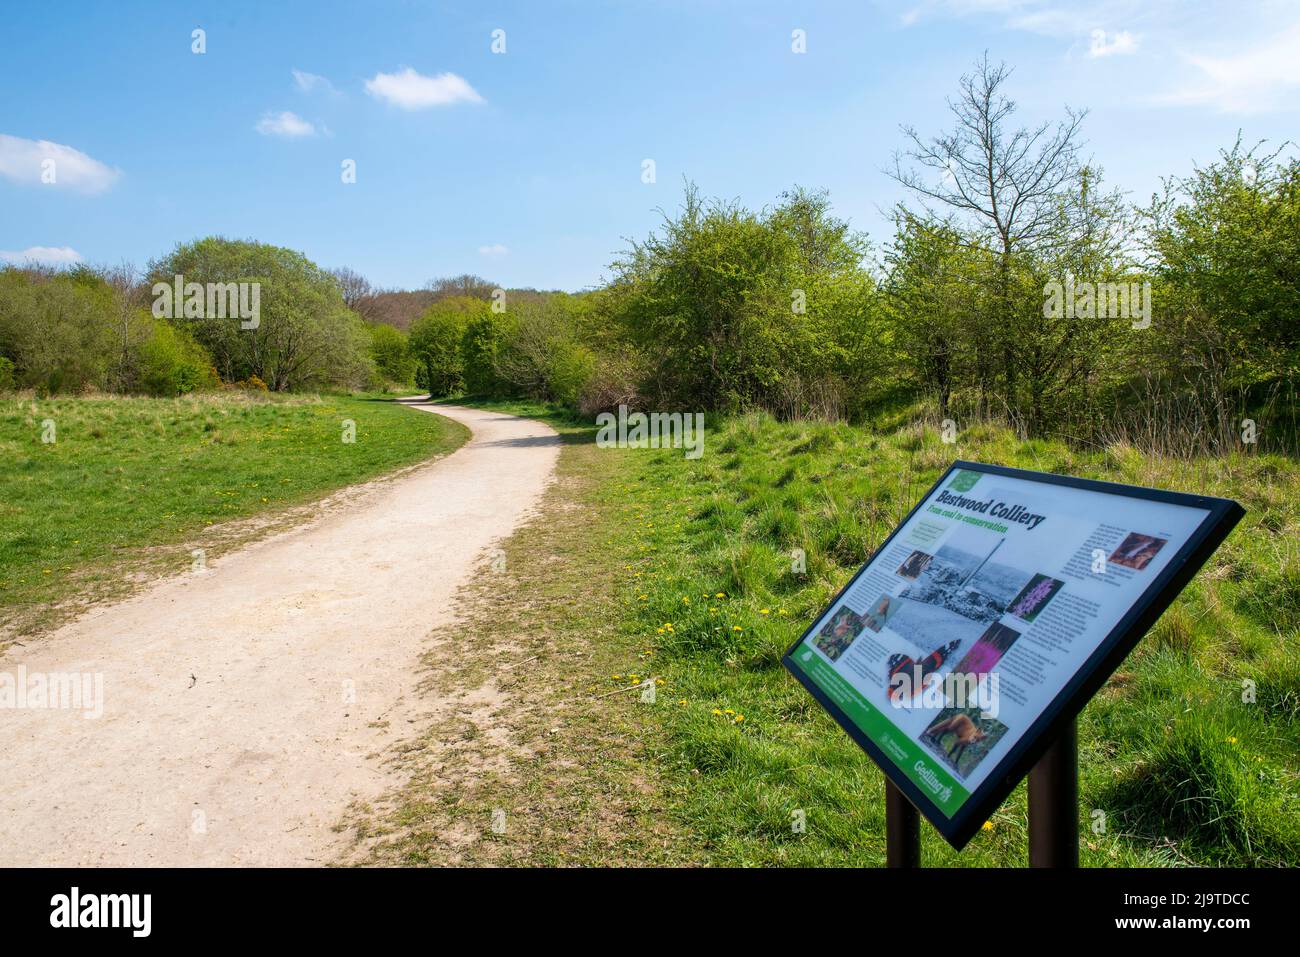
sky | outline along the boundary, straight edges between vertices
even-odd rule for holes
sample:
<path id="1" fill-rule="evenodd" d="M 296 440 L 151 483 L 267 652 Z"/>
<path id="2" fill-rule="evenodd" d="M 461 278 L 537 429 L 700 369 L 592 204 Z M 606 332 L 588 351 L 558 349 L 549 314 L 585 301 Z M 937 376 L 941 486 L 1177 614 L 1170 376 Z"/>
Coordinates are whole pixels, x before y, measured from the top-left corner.
<path id="1" fill-rule="evenodd" d="M 950 128 L 947 99 L 983 52 L 1014 67 L 1010 89 L 1025 125 L 1060 119 L 1066 107 L 1087 108 L 1085 154 L 1136 202 L 1146 201 L 1165 176 L 1186 174 L 1235 140 L 1281 142 L 1300 134 L 1300 0 L 1206 3 L 1163 0 L 932 0 L 768 3 L 761 0 L 618 0 L 436 3 L 411 0 L 210 3 L 50 1 L 5 7 L 0 32 L 0 260 L 144 265 L 182 243 L 210 235 L 252 239 L 298 249 L 325 268 L 351 267 L 381 287 L 418 288 L 434 277 L 473 272 L 504 286 L 578 290 L 599 284 L 629 238 L 642 238 L 680 204 L 685 178 L 705 194 L 763 208 L 794 185 L 828 189 L 834 210 L 880 246 L 889 240 L 888 210 L 906 194 L 887 174 L 907 123 L 928 137 Z"/>

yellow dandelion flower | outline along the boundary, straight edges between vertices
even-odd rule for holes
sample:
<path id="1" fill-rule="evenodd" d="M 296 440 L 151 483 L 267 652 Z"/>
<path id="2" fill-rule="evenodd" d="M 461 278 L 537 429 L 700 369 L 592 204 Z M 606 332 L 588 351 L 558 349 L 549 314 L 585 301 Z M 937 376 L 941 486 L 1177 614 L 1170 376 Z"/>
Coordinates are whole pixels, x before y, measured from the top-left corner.
<path id="1" fill-rule="evenodd" d="M 763 615 L 767 615 L 770 613 L 770 609 L 764 608 L 765 609 L 761 609 L 759 613 Z"/>
<path id="2" fill-rule="evenodd" d="M 718 709 L 714 708 L 712 712 L 713 715 L 718 716 L 722 715 L 722 711 Z"/>
<path id="3" fill-rule="evenodd" d="M 737 632 L 741 632 L 743 629 L 739 626 L 733 626 L 733 631 Z"/>
<path id="4" fill-rule="evenodd" d="M 992 820 L 988 820 L 983 823 L 982 828 L 983 831 L 990 831 L 994 830 L 994 826 Z"/>
<path id="5" fill-rule="evenodd" d="M 726 596 L 724 592 L 717 592 L 715 596 L 717 598 L 725 598 Z"/>
<path id="6" fill-rule="evenodd" d="M 745 719 L 743 714 L 738 714 L 734 719 L 734 723 L 742 723 Z"/>
<path id="7" fill-rule="evenodd" d="M 732 709 L 724 709 L 724 714 L 729 715 L 734 715 L 736 712 Z"/>

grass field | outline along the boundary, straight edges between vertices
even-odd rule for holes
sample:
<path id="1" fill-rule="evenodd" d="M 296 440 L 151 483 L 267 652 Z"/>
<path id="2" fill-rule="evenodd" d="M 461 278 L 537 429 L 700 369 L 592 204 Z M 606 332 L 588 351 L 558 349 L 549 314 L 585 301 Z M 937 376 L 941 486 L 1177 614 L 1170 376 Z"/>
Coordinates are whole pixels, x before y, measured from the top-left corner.
<path id="1" fill-rule="evenodd" d="M 533 683 L 562 683 L 581 715 L 552 730 L 546 747 L 557 763 L 598 767 L 606 817 L 621 807 L 661 806 L 670 828 L 650 858 L 591 851 L 600 816 L 545 799 L 554 762 L 518 761 L 462 810 L 468 828 L 492 806 L 523 807 L 529 826 L 485 840 L 479 861 L 552 862 L 870 865 L 884 862 L 883 780 L 872 764 L 780 666 L 782 653 L 954 457 L 1235 497 L 1248 508 L 1247 518 L 1088 707 L 1080 721 L 1082 854 L 1085 866 L 1274 865 L 1300 860 L 1300 504 L 1300 467 L 1285 459 L 1249 456 L 1191 462 L 1153 460 L 1123 446 L 1085 454 L 1054 442 L 1022 442 L 1001 428 L 970 428 L 953 448 L 919 425 L 882 432 L 831 424 L 780 424 L 760 415 L 712 423 L 701 460 L 687 461 L 680 450 L 595 449 L 593 431 L 550 417 L 568 432 L 563 465 L 577 479 L 572 502 L 543 519 L 512 549 L 512 604 L 523 612 L 479 625 L 482 640 L 503 642 L 543 618 L 550 645 Z M 1026 805 L 1022 785 L 960 855 L 926 827 L 923 852 L 927 865 L 1022 865 L 1026 859 Z M 588 747 L 592 729 L 632 720 L 642 729 L 636 745 Z M 426 861 L 435 842 L 416 836 L 402 845 L 408 862 Z M 599 547 L 614 575 L 596 576 L 582 556 Z M 652 706 L 631 689 L 649 676 L 661 682 Z M 590 520 L 577 536 L 562 517 L 584 507 Z M 527 612 L 541 594 L 574 596 L 549 603 L 544 617 Z M 792 572 L 791 551 L 806 552 L 806 573 Z M 418 791 L 406 797 L 407 821 L 419 805 Z M 1243 701 L 1243 681 L 1254 682 L 1255 702 Z M 544 416 L 536 406 L 497 406 Z M 639 781 L 635 794 L 616 782 Z"/>
<path id="2" fill-rule="evenodd" d="M 6 399 L 0 402 L 0 503 L 0 623 L 13 637 L 51 626 L 83 602 L 117 594 L 142 575 L 188 569 L 193 548 L 202 548 L 208 558 L 247 537 L 212 534 L 229 522 L 306 503 L 327 492 L 454 449 L 467 438 L 467 430 L 454 422 L 388 402 L 348 396 L 275 397 L 222 394 L 173 399 L 124 398 Z M 348 421 L 355 426 L 355 442 L 344 441 Z"/>

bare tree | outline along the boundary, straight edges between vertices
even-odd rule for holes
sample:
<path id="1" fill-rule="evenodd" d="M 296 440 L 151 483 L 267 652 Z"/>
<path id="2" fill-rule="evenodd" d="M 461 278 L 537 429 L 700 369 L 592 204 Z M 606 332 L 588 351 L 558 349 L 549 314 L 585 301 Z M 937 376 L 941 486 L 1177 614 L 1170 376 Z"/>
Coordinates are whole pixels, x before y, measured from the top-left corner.
<path id="1" fill-rule="evenodd" d="M 114 290 L 112 318 L 114 330 L 116 358 L 109 370 L 109 386 L 115 392 L 127 392 L 138 379 L 138 362 L 139 348 L 152 332 L 152 323 L 144 313 L 148 306 L 149 290 L 144 281 L 144 274 L 131 263 L 123 262 L 117 266 L 100 270 L 100 275 Z"/>
<path id="2" fill-rule="evenodd" d="M 342 267 L 331 271 L 340 288 L 345 305 L 351 310 L 361 313 L 361 307 L 365 300 L 373 296 L 376 291 L 365 277 L 348 267 Z"/>
<path id="3" fill-rule="evenodd" d="M 1044 123 L 1032 128 L 1013 127 L 1016 105 L 1003 91 L 1012 71 L 1004 64 L 992 65 L 986 53 L 972 72 L 961 76 L 959 97 L 948 102 L 956 124 L 951 131 L 925 141 L 912 126 L 901 127 L 912 147 L 894 156 L 893 179 L 920 195 L 928 213 L 936 215 L 936 204 L 951 216 L 964 217 L 974 225 L 979 241 L 989 244 L 997 258 L 997 296 L 1004 383 L 1009 403 L 1016 390 L 1016 364 L 1012 353 L 1014 316 L 1011 276 L 1014 257 L 1044 244 L 1058 219 L 1057 197 L 1075 176 L 1079 165 L 1080 127 L 1087 111 L 1066 110 L 1066 119 L 1056 124 Z M 988 357 L 982 357 L 982 411 L 987 413 Z M 935 183 L 928 173 L 939 173 Z"/>
<path id="4" fill-rule="evenodd" d="M 462 274 L 458 276 L 432 279 L 424 287 L 440 298 L 455 296 L 465 296 L 485 300 L 490 300 L 496 285 L 489 280 L 473 274 Z"/>

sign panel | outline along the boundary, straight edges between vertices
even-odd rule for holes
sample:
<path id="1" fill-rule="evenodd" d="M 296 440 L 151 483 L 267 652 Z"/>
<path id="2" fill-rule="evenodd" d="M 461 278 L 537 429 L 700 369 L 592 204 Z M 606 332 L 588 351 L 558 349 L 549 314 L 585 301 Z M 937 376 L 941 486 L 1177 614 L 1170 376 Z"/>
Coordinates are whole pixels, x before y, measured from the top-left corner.
<path id="1" fill-rule="evenodd" d="M 955 848 L 963 846 L 1035 762 L 1060 728 L 1075 716 L 1245 513 L 1237 502 L 967 462 L 955 462 L 784 657 L 784 663 Z"/>

